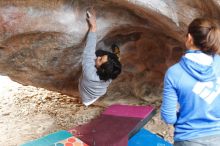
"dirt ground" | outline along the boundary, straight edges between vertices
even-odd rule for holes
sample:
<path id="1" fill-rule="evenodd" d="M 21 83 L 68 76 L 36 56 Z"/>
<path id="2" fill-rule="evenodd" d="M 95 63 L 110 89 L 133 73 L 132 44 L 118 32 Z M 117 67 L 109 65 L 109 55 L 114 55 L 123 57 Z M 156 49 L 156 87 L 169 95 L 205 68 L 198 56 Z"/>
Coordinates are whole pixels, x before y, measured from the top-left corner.
<path id="1" fill-rule="evenodd" d="M 88 122 L 98 116 L 99 116 L 106 106 L 116 103 L 138 105 L 154 105 L 157 109 L 157 113 L 144 127 L 154 133 L 161 135 L 168 141 L 172 143 L 173 133 L 173 127 L 167 125 L 161 120 L 160 116 L 159 109 L 161 102 L 161 98 L 152 96 L 146 101 L 141 100 L 134 97 L 120 98 L 113 98 L 107 97 L 103 98 L 95 105 L 88 107 L 83 106 L 79 101 L 79 97 L 72 97 L 64 95 L 54 92 L 43 89 L 30 86 L 23 86 L 17 83 L 11 81 L 6 77 L 0 77 L 0 142 L 1 146 L 16 146 L 50 133 L 57 131 L 62 129 L 67 130 L 77 125 L 83 124 Z"/>

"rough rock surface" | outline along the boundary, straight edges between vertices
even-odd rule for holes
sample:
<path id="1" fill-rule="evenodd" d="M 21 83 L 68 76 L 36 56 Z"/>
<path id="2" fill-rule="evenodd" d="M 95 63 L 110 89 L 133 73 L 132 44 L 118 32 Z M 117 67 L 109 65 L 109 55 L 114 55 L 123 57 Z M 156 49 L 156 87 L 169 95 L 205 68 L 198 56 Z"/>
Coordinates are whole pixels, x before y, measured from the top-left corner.
<path id="1" fill-rule="evenodd" d="M 161 88 L 164 73 L 167 68 L 178 60 L 184 49 L 183 41 L 188 23 L 196 17 L 203 16 L 213 17 L 219 19 L 220 13 L 219 7 L 220 3 L 218 0 L 155 0 L 107 0 L 57 0 L 53 1 L 49 0 L 0 0 L 0 74 L 9 76 L 13 80 L 26 85 L 31 85 L 48 89 L 71 95 L 77 95 L 77 85 L 81 70 L 81 57 L 84 45 L 86 33 L 88 28 L 85 18 L 85 11 L 90 6 L 95 6 L 97 11 L 98 35 L 97 49 L 102 48 L 107 48 L 113 43 L 119 44 L 121 51 L 121 59 L 123 66 L 123 73 L 111 86 L 110 90 L 112 94 L 118 92 L 122 95 L 133 95 L 141 97 L 147 96 L 153 92 L 158 92 L 157 88 Z"/>

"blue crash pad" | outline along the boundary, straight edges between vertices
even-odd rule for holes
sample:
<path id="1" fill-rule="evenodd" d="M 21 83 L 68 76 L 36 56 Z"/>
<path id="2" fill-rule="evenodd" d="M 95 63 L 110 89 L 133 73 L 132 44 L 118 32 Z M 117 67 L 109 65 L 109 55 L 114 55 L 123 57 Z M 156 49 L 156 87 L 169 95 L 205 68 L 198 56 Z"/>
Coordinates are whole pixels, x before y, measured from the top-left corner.
<path id="1" fill-rule="evenodd" d="M 56 132 L 45 136 L 40 138 L 26 143 L 20 146 L 48 146 L 52 145 L 57 142 L 63 140 L 72 136 L 72 134 L 67 131 L 63 130 Z"/>
<path id="2" fill-rule="evenodd" d="M 155 134 L 154 134 L 143 128 L 142 129 L 131 138 L 130 138 L 128 142 L 128 146 L 171 146 L 173 145 L 169 143 L 160 137 Z"/>

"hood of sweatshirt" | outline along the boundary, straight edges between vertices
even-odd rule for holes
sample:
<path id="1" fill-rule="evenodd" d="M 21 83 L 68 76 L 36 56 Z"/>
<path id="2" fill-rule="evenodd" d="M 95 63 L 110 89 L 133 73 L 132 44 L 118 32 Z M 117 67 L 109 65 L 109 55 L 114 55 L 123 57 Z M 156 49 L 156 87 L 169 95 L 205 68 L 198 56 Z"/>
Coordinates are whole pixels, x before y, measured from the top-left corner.
<path id="1" fill-rule="evenodd" d="M 210 55 L 205 54 L 200 51 L 196 51 L 188 50 L 185 55 L 181 58 L 180 63 L 180 64 L 185 71 L 190 75 L 196 79 L 202 82 L 205 82 L 217 79 L 213 68 L 213 57 Z"/>

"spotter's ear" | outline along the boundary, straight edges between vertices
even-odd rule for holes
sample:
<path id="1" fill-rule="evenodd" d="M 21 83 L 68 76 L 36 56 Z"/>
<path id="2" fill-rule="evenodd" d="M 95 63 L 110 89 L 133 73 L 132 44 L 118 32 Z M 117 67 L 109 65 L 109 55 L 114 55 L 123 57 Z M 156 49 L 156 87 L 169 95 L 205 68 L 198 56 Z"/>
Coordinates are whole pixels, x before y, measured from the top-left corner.
<path id="1" fill-rule="evenodd" d="M 192 35 L 189 33 L 187 35 L 187 40 L 191 46 L 192 45 L 194 44 Z"/>

